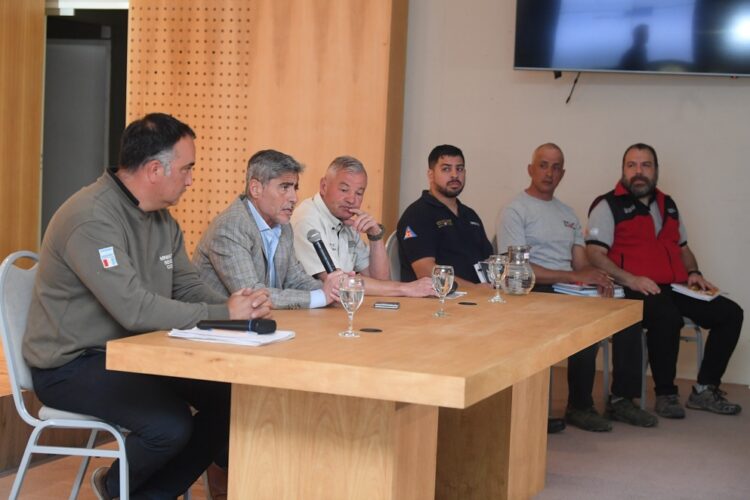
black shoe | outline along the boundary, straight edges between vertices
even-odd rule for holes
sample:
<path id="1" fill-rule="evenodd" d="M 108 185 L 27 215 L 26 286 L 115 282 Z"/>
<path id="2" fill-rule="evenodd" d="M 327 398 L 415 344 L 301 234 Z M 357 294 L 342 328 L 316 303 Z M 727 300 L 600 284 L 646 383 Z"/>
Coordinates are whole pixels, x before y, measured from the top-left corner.
<path id="1" fill-rule="evenodd" d="M 595 432 L 608 432 L 612 430 L 612 425 L 610 421 L 603 416 L 598 414 L 593 406 L 585 410 L 568 407 L 566 411 L 565 418 L 568 423 L 583 430 Z"/>
<path id="2" fill-rule="evenodd" d="M 548 418 L 547 433 L 550 434 L 557 433 L 565 429 L 566 425 L 564 419 L 558 418 Z"/>
<path id="3" fill-rule="evenodd" d="M 653 427 L 657 425 L 658 421 L 657 417 L 642 409 L 635 405 L 631 399 L 625 398 L 615 399 L 611 398 L 607 405 L 607 415 L 611 420 L 615 420 L 627 423 L 635 426 L 646 427 Z"/>

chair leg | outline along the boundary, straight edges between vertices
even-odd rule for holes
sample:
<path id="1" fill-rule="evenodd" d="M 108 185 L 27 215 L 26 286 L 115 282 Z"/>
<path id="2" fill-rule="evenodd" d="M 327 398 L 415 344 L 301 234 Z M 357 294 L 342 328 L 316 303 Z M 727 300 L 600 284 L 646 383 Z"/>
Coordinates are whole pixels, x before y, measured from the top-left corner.
<path id="1" fill-rule="evenodd" d="M 119 433 L 114 436 L 116 440 L 120 454 L 119 459 L 120 500 L 129 500 L 129 472 L 127 455 L 126 454 L 125 441 L 121 433 Z"/>
<path id="2" fill-rule="evenodd" d="M 609 339 L 605 339 L 600 342 L 602 350 L 602 354 L 603 382 L 603 393 L 605 407 L 608 402 L 610 387 L 610 368 L 609 345 Z"/>
<path id="3" fill-rule="evenodd" d="M 643 330 L 641 335 L 642 351 L 642 368 L 641 389 L 640 408 L 645 411 L 646 405 L 647 393 L 646 389 L 647 385 L 648 353 L 647 342 L 646 336 L 647 334 L 646 330 Z"/>
<path id="4" fill-rule="evenodd" d="M 73 488 L 70 495 L 69 500 L 76 500 L 80 491 L 80 488 L 83 482 L 91 457 L 89 456 L 84 456 L 73 484 Z M 90 449 L 93 448 L 98 434 L 98 430 L 93 429 L 88 439 L 86 447 Z"/>
<path id="5" fill-rule="evenodd" d="M 28 469 L 33 448 L 36 446 L 41 431 L 41 427 L 35 427 L 30 435 L 21 461 L 9 496 L 9 500 L 15 500 L 17 499 L 26 473 Z"/>
<path id="6" fill-rule="evenodd" d="M 702 364 L 703 358 L 704 349 L 703 336 L 702 331 L 700 327 L 696 325 L 695 327 L 696 349 L 696 360 L 697 364 L 696 371 L 696 379 L 700 372 Z"/>

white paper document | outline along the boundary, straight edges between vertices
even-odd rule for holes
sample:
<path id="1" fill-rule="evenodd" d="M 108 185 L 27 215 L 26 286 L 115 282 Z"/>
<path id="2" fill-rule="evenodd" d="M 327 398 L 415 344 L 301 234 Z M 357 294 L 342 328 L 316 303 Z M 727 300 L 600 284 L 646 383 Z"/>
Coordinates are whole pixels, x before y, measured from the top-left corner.
<path id="1" fill-rule="evenodd" d="M 593 285 L 584 285 L 564 283 L 556 283 L 552 285 L 554 292 L 565 294 L 579 296 L 590 296 L 595 297 L 599 296 L 597 287 Z M 614 285 L 614 298 L 624 298 L 624 289 L 619 285 Z"/>
<path id="2" fill-rule="evenodd" d="M 721 294 L 718 290 L 714 290 L 710 291 L 708 290 L 704 291 L 699 289 L 695 290 L 685 285 L 681 284 L 673 283 L 671 286 L 672 290 L 676 292 L 699 300 L 706 301 L 711 301 Z"/>
<path id="3" fill-rule="evenodd" d="M 205 330 L 197 328 L 186 330 L 172 329 L 168 335 L 172 337 L 198 341 L 238 345 L 249 346 L 259 346 L 289 340 L 295 337 L 295 333 L 291 331 L 278 330 L 271 334 L 266 334 L 260 335 L 254 332 L 246 331 L 239 331 L 216 329 Z"/>

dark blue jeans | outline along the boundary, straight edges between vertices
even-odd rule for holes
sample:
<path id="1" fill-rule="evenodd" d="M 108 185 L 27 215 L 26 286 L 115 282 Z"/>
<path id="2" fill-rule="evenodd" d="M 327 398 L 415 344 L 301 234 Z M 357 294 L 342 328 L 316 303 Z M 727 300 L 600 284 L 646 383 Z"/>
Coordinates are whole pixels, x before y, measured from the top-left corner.
<path id="1" fill-rule="evenodd" d="M 126 442 L 132 498 L 173 499 L 182 494 L 213 461 L 226 466 L 228 448 L 230 396 L 230 385 L 221 383 L 111 371 L 105 370 L 105 352 L 98 350 L 90 350 L 76 359 L 56 369 L 31 369 L 36 394 L 45 405 L 62 410 L 91 415 L 130 430 Z M 107 477 L 107 488 L 111 496 L 119 495 L 119 470 L 115 462 Z"/>

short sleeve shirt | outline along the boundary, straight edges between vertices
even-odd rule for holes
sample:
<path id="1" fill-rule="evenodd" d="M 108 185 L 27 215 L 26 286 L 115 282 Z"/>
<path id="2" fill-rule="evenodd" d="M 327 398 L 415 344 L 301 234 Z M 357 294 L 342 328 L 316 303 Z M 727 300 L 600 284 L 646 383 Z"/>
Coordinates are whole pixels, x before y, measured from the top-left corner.
<path id="1" fill-rule="evenodd" d="M 576 245 L 583 247 L 585 243 L 580 222 L 572 208 L 555 198 L 548 201 L 539 199 L 522 192 L 504 209 L 498 229 L 498 251 L 503 252 L 510 245 L 530 245 L 530 261 L 534 264 L 554 271 L 572 271 L 572 249 Z"/>
<path id="2" fill-rule="evenodd" d="M 474 283 L 479 282 L 474 266 L 478 261 L 486 259 L 492 252 L 492 246 L 487 237 L 481 220 L 474 210 L 458 201 L 458 215 L 454 214 L 449 208 L 425 190 L 420 198 L 409 206 L 404 212 L 398 224 L 397 230 L 402 281 L 412 281 L 417 278 L 411 264 L 421 258 L 433 257 L 437 264 L 452 265 L 456 276 Z"/>
<path id="3" fill-rule="evenodd" d="M 293 228 L 295 254 L 307 273 L 314 275 L 325 271 L 323 266 L 314 248 L 307 238 L 308 233 L 312 228 L 318 231 L 336 267 L 346 272 L 360 272 L 369 267 L 369 248 L 356 231 L 349 226 L 345 225 L 331 213 L 318 193 L 302 202 L 293 213 L 291 221 Z"/>

